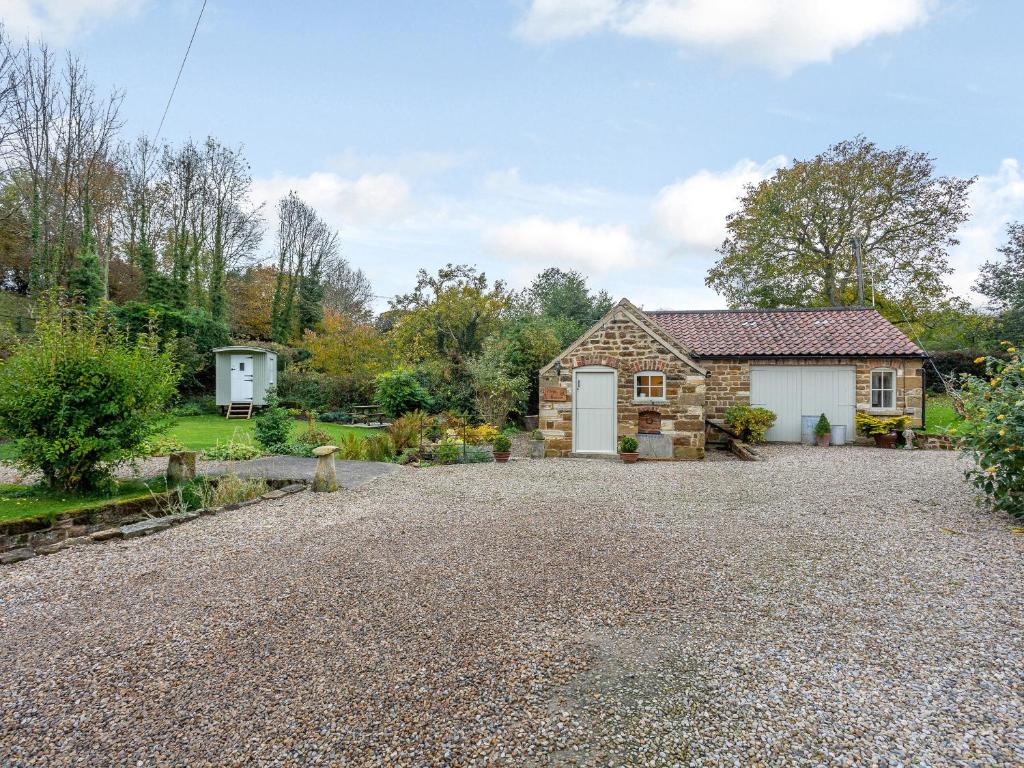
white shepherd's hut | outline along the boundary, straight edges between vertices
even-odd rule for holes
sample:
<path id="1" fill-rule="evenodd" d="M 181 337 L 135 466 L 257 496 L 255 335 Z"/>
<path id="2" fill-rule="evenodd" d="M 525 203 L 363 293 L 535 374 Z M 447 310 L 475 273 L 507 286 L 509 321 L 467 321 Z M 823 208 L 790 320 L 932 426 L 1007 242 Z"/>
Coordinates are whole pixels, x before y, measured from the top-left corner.
<path id="1" fill-rule="evenodd" d="M 214 350 L 216 366 L 216 404 L 225 408 L 227 415 L 247 418 L 252 413 L 252 407 L 265 405 L 267 390 L 277 384 L 277 355 L 268 349 L 248 346 L 229 346 Z"/>

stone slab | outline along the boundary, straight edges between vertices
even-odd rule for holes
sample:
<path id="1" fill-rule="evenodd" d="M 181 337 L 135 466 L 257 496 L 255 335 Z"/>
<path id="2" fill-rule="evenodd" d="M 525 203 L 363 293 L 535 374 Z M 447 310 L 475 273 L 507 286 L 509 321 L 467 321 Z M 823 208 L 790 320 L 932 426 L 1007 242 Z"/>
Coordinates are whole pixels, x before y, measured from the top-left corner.
<path id="1" fill-rule="evenodd" d="M 36 553 L 28 547 L 11 550 L 0 555 L 0 564 L 11 564 L 26 560 L 35 557 Z"/>
<path id="2" fill-rule="evenodd" d="M 123 534 L 120 528 L 109 528 L 93 532 L 89 537 L 92 541 L 100 542 L 116 538 L 120 538 Z"/>
<path id="3" fill-rule="evenodd" d="M 130 525 L 120 527 L 123 538 L 132 538 L 147 535 L 168 529 L 172 523 L 168 518 L 154 518 Z"/>

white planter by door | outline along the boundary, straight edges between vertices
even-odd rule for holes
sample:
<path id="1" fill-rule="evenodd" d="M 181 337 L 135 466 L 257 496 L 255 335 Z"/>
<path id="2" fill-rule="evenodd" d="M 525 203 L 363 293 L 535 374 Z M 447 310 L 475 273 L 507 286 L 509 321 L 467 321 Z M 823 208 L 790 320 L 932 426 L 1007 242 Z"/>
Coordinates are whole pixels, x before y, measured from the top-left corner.
<path id="1" fill-rule="evenodd" d="M 616 450 L 616 409 L 617 375 L 614 369 L 594 366 L 575 369 L 573 379 L 573 452 L 578 453 L 595 453 L 614 454 Z"/>
<path id="2" fill-rule="evenodd" d="M 254 379 L 253 368 L 253 355 L 231 354 L 231 402 L 238 402 L 251 401 L 253 397 L 253 383 Z"/>

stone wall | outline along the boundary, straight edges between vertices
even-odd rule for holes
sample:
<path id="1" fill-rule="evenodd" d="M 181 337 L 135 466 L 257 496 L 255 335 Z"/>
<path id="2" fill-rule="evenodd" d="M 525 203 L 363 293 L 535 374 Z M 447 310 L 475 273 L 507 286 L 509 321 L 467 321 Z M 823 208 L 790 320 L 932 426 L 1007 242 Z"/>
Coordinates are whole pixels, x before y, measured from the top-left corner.
<path id="1" fill-rule="evenodd" d="M 634 321 L 624 309 L 609 318 L 605 325 L 560 359 L 562 368 L 560 376 L 551 371 L 540 378 L 540 428 L 545 437 L 547 456 L 568 456 L 572 451 L 572 421 L 573 369 L 593 365 L 611 368 L 617 372 L 617 440 L 626 435 L 637 435 L 640 411 L 656 410 L 659 414 L 661 434 L 671 437 L 673 457 L 677 459 L 701 459 L 704 454 L 704 415 L 705 381 L 703 376 Z M 664 401 L 634 401 L 634 373 L 646 370 L 660 371 L 666 374 L 666 396 Z"/>
<path id="2" fill-rule="evenodd" d="M 750 365 L 791 365 L 856 366 L 856 408 L 882 414 L 902 414 L 908 409 L 913 409 L 911 427 L 922 427 L 923 383 L 922 360 L 897 358 L 837 358 L 745 358 L 702 360 L 696 361 L 708 370 L 706 406 L 708 419 L 723 419 L 727 408 L 735 404 L 750 404 Z M 895 409 L 883 411 L 870 408 L 870 389 L 871 371 L 878 368 L 890 368 L 896 371 Z"/>

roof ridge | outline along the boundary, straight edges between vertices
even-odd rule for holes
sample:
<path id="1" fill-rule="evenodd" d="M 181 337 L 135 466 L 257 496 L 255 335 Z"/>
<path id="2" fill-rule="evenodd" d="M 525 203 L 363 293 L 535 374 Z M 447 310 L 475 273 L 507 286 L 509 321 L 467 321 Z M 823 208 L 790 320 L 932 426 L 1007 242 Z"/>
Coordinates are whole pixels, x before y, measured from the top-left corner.
<path id="1" fill-rule="evenodd" d="M 724 314 L 755 313 L 803 313 L 850 311 L 879 311 L 874 307 L 864 307 L 850 306 L 845 307 L 799 308 L 763 308 L 741 309 L 717 309 L 695 310 L 640 310 L 647 314 Z"/>

